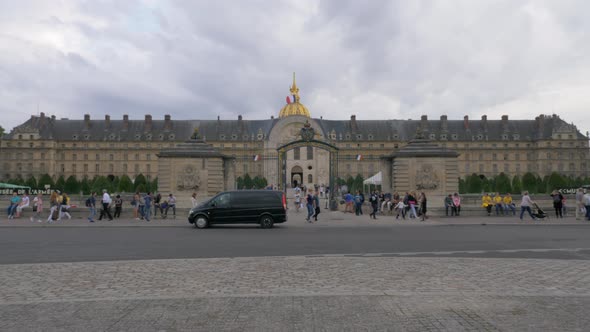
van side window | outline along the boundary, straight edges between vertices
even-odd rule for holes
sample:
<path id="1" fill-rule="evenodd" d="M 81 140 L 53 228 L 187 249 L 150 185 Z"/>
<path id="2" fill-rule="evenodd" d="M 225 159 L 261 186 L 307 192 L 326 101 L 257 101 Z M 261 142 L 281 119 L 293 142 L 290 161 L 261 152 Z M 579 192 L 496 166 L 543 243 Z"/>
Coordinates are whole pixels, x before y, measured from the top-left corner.
<path id="1" fill-rule="evenodd" d="M 212 202 L 213 205 L 214 203 L 216 207 L 223 208 L 229 207 L 230 198 L 230 194 L 229 193 L 225 193 L 216 197 Z"/>

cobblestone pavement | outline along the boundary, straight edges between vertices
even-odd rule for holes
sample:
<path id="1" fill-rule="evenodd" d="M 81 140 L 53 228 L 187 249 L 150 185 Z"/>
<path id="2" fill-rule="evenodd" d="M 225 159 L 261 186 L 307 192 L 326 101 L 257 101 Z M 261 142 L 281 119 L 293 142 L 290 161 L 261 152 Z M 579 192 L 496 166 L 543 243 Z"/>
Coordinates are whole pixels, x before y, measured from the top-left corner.
<path id="1" fill-rule="evenodd" d="M 161 331 L 192 330 L 309 331 L 314 330 L 337 331 L 377 330 L 428 331 L 511 331 L 516 330 L 545 331 L 587 331 L 590 320 L 587 309 L 590 304 L 590 261 L 570 260 L 385 257 L 313 257 L 294 256 L 284 257 L 197 259 L 0 265 L 0 331 L 54 330 Z"/>

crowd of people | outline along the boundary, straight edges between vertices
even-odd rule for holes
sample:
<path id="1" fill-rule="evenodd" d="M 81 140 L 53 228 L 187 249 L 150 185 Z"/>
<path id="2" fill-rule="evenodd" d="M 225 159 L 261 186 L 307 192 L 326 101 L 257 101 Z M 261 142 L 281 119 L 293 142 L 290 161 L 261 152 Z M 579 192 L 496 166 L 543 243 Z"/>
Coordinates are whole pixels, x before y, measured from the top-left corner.
<path id="1" fill-rule="evenodd" d="M 405 220 L 407 215 L 411 219 L 417 218 L 423 221 L 427 218 L 427 198 L 425 193 L 421 192 L 417 195 L 415 191 L 407 192 L 402 196 L 396 192 L 392 193 L 383 193 L 375 190 L 370 193 L 369 202 L 372 210 L 368 217 L 373 219 L 377 219 L 377 214 L 395 214 L 398 220 L 400 216 Z M 365 196 L 363 192 L 359 190 L 354 194 L 347 192 L 342 197 L 345 207 L 344 212 L 353 213 L 358 216 L 363 215 L 363 211 L 362 207 L 365 202 Z"/>
<path id="2" fill-rule="evenodd" d="M 62 220 L 62 218 L 71 219 L 70 209 L 78 206 L 70 204 L 70 197 L 67 193 L 63 193 L 59 190 L 55 190 L 49 195 L 48 202 L 44 202 L 44 198 L 41 193 L 37 194 L 31 202 L 28 191 L 19 196 L 16 191 L 12 193 L 7 211 L 8 220 L 22 217 L 23 210 L 30 207 L 32 210 L 32 214 L 29 219 L 32 222 L 36 221 L 40 223 L 44 219 L 49 223 Z M 148 192 L 142 195 L 137 191 L 129 203 L 133 212 L 133 217 L 137 220 L 144 220 L 149 221 L 152 217 L 152 206 L 153 208 L 153 218 L 159 217 L 163 219 L 167 218 L 170 210 L 173 218 L 176 218 L 176 197 L 171 193 L 165 198 L 159 193 L 155 194 Z M 88 210 L 89 214 L 87 218 L 89 222 L 94 222 L 97 215 L 99 220 L 108 218 L 109 221 L 115 219 L 120 218 L 123 210 L 124 202 L 122 195 L 109 194 L 107 190 L 103 190 L 102 195 L 98 196 L 96 192 L 92 192 L 90 196 L 85 199 L 85 206 Z M 197 204 L 196 193 L 193 193 L 191 199 L 194 208 Z M 48 213 L 46 220 L 42 215 L 47 207 Z"/>

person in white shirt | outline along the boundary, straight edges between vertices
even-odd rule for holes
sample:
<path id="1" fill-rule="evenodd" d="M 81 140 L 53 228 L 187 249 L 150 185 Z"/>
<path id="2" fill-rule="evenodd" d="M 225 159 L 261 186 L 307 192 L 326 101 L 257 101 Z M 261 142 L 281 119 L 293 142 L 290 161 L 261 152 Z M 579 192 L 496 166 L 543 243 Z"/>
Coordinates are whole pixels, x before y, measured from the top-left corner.
<path id="1" fill-rule="evenodd" d="M 112 201 L 106 189 L 103 190 L 102 203 L 103 209 L 102 209 L 98 220 L 102 220 L 103 216 L 108 216 L 110 222 L 114 219 L 113 218 L 110 212 L 110 205 Z"/>
<path id="2" fill-rule="evenodd" d="M 529 196 L 528 190 L 523 193 L 521 204 L 521 208 L 520 219 L 523 220 L 523 216 L 525 211 L 527 211 L 530 216 L 533 220 L 537 219 L 533 216 L 531 208 L 535 203 L 534 200 L 533 202 Z"/>
<path id="3" fill-rule="evenodd" d="M 17 219 L 21 214 L 23 209 L 29 207 L 30 203 L 30 200 L 27 192 L 26 191 L 22 198 L 20 204 L 17 206 L 16 211 L 16 215 Z"/>

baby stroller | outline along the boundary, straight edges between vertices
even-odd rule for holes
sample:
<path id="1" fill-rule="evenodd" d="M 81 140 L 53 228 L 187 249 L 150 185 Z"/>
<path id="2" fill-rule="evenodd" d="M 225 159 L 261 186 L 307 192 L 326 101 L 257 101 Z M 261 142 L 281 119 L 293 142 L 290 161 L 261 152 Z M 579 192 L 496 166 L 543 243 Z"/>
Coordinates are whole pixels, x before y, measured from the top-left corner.
<path id="1" fill-rule="evenodd" d="M 532 215 L 536 218 L 539 219 L 543 219 L 547 217 L 547 214 L 539 207 L 537 203 L 533 203 L 533 211 Z"/>

